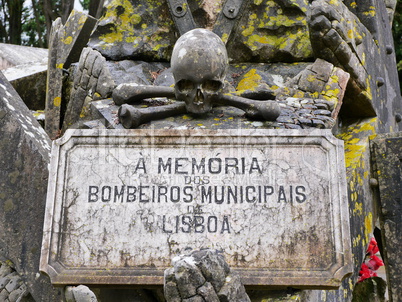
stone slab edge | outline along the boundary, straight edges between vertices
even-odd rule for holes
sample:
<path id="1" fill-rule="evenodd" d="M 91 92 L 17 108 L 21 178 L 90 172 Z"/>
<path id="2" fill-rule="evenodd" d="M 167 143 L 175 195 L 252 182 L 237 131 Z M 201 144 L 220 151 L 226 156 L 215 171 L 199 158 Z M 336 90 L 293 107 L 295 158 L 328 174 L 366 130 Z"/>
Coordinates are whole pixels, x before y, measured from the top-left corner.
<path id="1" fill-rule="evenodd" d="M 325 138 L 329 144 L 337 146 L 336 159 L 331 163 L 343 177 L 340 177 L 339 188 L 346 188 L 346 183 L 343 147 L 343 141 L 335 138 L 329 129 L 312 131 L 306 130 L 225 130 L 221 131 L 203 130 L 136 130 L 69 129 L 63 137 L 53 142 L 51 165 L 58 165 L 60 148 L 70 140 L 79 137 L 97 137 L 101 140 L 108 137 L 112 137 L 116 140 L 120 138 L 125 139 L 132 137 L 170 137 L 172 143 L 185 136 L 197 137 L 212 137 L 219 138 L 220 143 L 230 137 L 241 135 L 246 136 L 260 136 L 285 139 L 285 137 L 314 137 L 318 139 Z M 40 266 L 40 270 L 50 276 L 53 284 L 59 286 L 76 283 L 78 278 L 81 284 L 110 284 L 121 285 L 125 284 L 146 285 L 163 285 L 163 270 L 142 268 L 138 267 L 129 270 L 115 269 L 101 269 L 97 270 L 91 269 L 87 270 L 80 268 L 70 270 L 62 267 L 57 262 L 56 265 L 49 263 L 51 251 L 52 224 L 55 202 L 56 182 L 50 180 L 55 179 L 58 172 L 54 170 L 50 173 L 47 200 L 47 205 L 45 217 L 43 242 Z M 302 272 L 296 277 L 284 277 L 288 275 L 285 271 L 281 272 L 282 276 L 278 279 L 267 270 L 260 269 L 246 270 L 236 270 L 240 275 L 244 284 L 256 286 L 269 284 L 278 287 L 288 286 L 290 284 L 295 287 L 304 288 L 335 288 L 339 287 L 342 279 L 351 274 L 352 270 L 351 249 L 348 204 L 345 190 L 340 190 L 340 202 L 338 224 L 333 228 L 341 230 L 335 239 L 336 243 L 337 252 L 343 254 L 342 260 L 329 268 L 331 276 L 323 271 L 313 276 L 306 271 Z M 304 285 L 308 278 L 310 286 Z M 176 136 L 176 140 L 171 138 Z"/>

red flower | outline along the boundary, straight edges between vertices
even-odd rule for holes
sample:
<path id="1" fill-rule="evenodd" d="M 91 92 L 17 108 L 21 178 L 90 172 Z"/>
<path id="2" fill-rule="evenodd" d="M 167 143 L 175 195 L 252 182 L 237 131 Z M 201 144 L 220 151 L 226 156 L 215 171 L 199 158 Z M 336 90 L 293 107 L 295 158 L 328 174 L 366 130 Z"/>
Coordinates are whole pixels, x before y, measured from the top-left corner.
<path id="1" fill-rule="evenodd" d="M 375 254 L 379 252 L 379 249 L 376 241 L 374 237 L 372 238 L 371 239 L 369 245 L 367 249 L 367 252 L 366 253 L 370 255 L 370 256 Z"/>
<path id="2" fill-rule="evenodd" d="M 372 258 L 368 261 L 367 265 L 370 269 L 375 271 L 376 270 L 380 267 L 384 265 L 383 261 L 378 257 L 375 255 L 373 255 L 369 258 Z"/>
<path id="3" fill-rule="evenodd" d="M 375 271 L 380 267 L 384 265 L 383 261 L 378 257 L 375 254 L 379 252 L 379 251 L 376 240 L 373 238 L 371 238 L 369 245 L 367 249 L 366 258 L 368 255 L 368 259 L 362 264 L 361 269 L 359 273 L 358 283 L 368 278 L 373 277 L 377 277 L 377 273 Z"/>
<path id="4" fill-rule="evenodd" d="M 361 267 L 361 269 L 359 273 L 359 277 L 358 282 L 360 282 L 366 279 L 371 277 L 371 273 L 369 268 L 364 262 Z"/>

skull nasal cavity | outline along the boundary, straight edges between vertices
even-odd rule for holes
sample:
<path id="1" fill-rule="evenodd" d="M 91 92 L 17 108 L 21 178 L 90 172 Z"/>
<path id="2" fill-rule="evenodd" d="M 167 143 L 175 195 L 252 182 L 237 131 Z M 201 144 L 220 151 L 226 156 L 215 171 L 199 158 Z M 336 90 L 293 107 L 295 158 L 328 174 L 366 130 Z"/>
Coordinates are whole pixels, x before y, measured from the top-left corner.
<path id="1" fill-rule="evenodd" d="M 197 89 L 196 98 L 199 99 L 204 99 L 204 95 L 201 89 Z"/>

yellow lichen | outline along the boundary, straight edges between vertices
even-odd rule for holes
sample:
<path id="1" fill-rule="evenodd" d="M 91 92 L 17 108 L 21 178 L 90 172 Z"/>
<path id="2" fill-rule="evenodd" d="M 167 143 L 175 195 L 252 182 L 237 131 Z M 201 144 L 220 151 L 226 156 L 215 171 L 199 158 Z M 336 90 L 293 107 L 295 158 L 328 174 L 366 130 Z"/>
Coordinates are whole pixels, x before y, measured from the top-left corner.
<path id="1" fill-rule="evenodd" d="M 355 209 L 353 211 L 354 214 L 359 214 L 360 216 L 363 212 L 363 204 L 362 202 L 358 203 L 360 202 L 356 202 L 355 205 Z M 357 193 L 356 194 L 357 196 Z"/>
<path id="2" fill-rule="evenodd" d="M 373 217 L 371 212 L 370 212 L 366 215 L 364 224 L 365 228 L 364 230 L 365 238 L 364 237 L 366 244 L 369 240 L 369 237 L 373 230 Z"/>
<path id="3" fill-rule="evenodd" d="M 296 93 L 292 96 L 295 98 L 304 98 L 305 96 L 304 92 L 300 91 L 296 91 Z"/>
<path id="4" fill-rule="evenodd" d="M 254 28 L 255 27 L 251 26 L 246 29 L 242 31 L 242 35 L 246 37 L 251 35 L 253 33 L 254 29 Z"/>
<path id="5" fill-rule="evenodd" d="M 100 40 L 106 43 L 110 43 L 111 44 L 117 42 L 122 42 L 125 35 L 126 37 L 125 42 L 126 40 L 132 38 L 134 31 L 133 26 L 139 24 L 142 19 L 140 14 L 135 14 L 133 6 L 129 0 L 118 0 L 112 3 L 114 7 L 123 7 L 124 11 L 117 16 L 117 10 L 112 8 L 107 10 L 105 16 L 103 17 L 105 20 L 109 20 L 115 24 L 114 30 L 111 32 L 104 35 L 100 36 Z"/>
<path id="6" fill-rule="evenodd" d="M 59 107 L 61 104 L 61 98 L 59 97 L 55 97 L 53 101 L 54 106 Z"/>
<path id="7" fill-rule="evenodd" d="M 78 23 L 79 25 L 83 25 L 87 19 L 87 16 L 83 14 L 79 19 Z"/>
<path id="8" fill-rule="evenodd" d="M 361 159 L 362 156 L 368 147 L 368 141 L 367 136 L 375 134 L 375 125 L 377 122 L 377 118 L 373 118 L 365 123 L 350 126 L 345 133 L 339 135 L 339 138 L 344 140 L 345 145 L 345 163 L 347 168 L 357 169 L 357 167 L 361 167 L 362 164 Z M 360 135 L 365 132 L 367 134 L 363 137 Z"/>
<path id="9" fill-rule="evenodd" d="M 228 40 L 229 37 L 227 33 L 225 33 L 221 36 L 223 37 L 221 38 L 224 43 L 226 44 Z"/>
<path id="10" fill-rule="evenodd" d="M 258 70 L 254 69 L 250 69 L 244 76 L 242 80 L 239 83 L 237 87 L 237 90 L 251 90 L 256 88 L 260 82 L 262 78 L 261 77 L 256 71 Z"/>
<path id="11" fill-rule="evenodd" d="M 73 40 L 72 36 L 70 36 L 66 37 L 63 41 L 63 43 L 67 45 L 71 44 Z"/>
<path id="12" fill-rule="evenodd" d="M 315 76 L 312 74 L 310 74 L 308 75 L 306 80 L 310 82 L 313 82 L 317 80 Z"/>
<path id="13" fill-rule="evenodd" d="M 356 236 L 353 240 L 353 247 L 356 247 L 360 244 L 361 238 L 360 234 Z"/>
<path id="14" fill-rule="evenodd" d="M 371 6 L 370 5 L 370 10 L 362 13 L 365 14 L 363 15 L 374 17 L 376 14 L 375 7 Z"/>

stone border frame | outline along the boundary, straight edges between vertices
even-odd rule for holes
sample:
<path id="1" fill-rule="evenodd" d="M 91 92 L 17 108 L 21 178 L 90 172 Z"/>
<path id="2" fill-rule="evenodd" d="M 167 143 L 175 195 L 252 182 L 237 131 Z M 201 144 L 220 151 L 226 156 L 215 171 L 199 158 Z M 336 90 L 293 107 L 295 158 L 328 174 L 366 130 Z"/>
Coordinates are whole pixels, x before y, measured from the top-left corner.
<path id="1" fill-rule="evenodd" d="M 297 288 L 336 288 L 340 286 L 342 280 L 352 272 L 352 265 L 349 218 L 343 145 L 343 141 L 335 138 L 329 130 L 246 130 L 242 129 L 234 130 L 222 130 L 216 131 L 206 130 L 82 130 L 68 130 L 63 137 L 53 142 L 51 164 L 44 227 L 44 233 L 40 266 L 40 270 L 50 276 L 51 282 L 55 285 L 83 284 L 124 285 L 162 285 L 164 268 L 131 267 L 126 269 L 67 267 L 58 259 L 60 233 L 57 221 L 62 217 L 63 207 L 58 186 L 63 183 L 65 172 L 60 168 L 66 160 L 66 154 L 79 143 L 80 138 L 88 139 L 94 144 L 100 145 L 110 139 L 116 145 L 139 144 L 165 146 L 180 145 L 180 139 L 190 138 L 200 144 L 207 142 L 220 146 L 229 144 L 240 146 L 244 144 L 242 138 L 248 140 L 252 145 L 265 144 L 267 139 L 275 145 L 288 144 L 318 145 L 326 152 L 332 179 L 331 197 L 335 200 L 332 209 L 333 244 L 334 248 L 331 263 L 324 269 L 296 271 L 257 269 L 244 269 L 231 267 L 239 273 L 245 285 L 254 286 L 285 287 L 291 286 Z"/>

